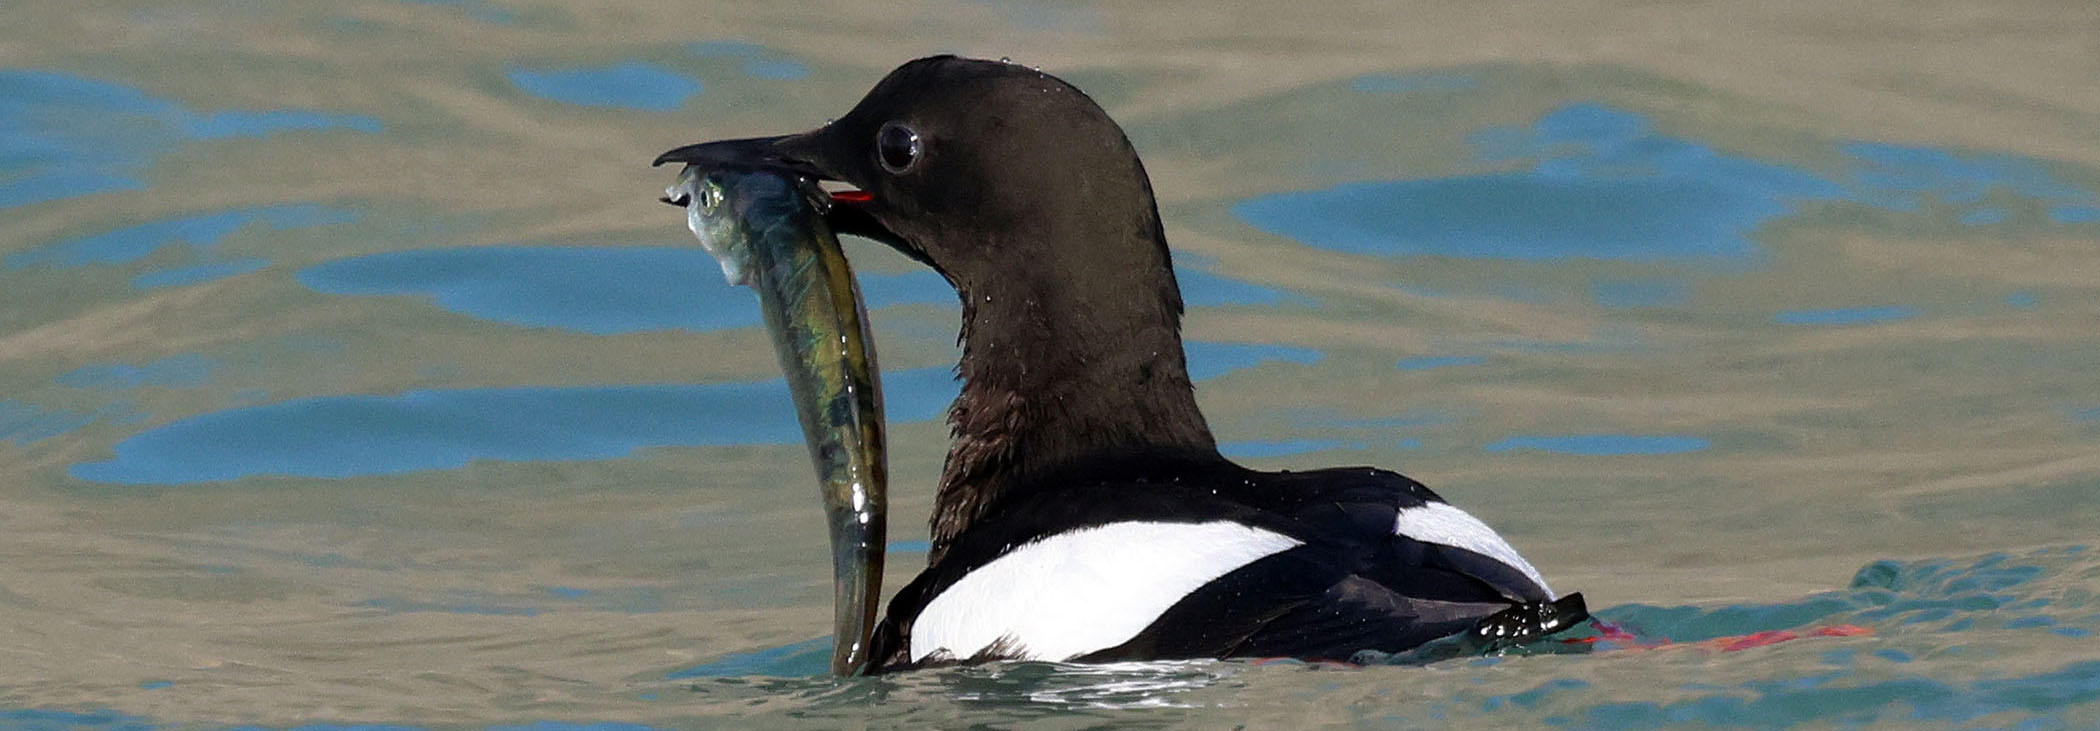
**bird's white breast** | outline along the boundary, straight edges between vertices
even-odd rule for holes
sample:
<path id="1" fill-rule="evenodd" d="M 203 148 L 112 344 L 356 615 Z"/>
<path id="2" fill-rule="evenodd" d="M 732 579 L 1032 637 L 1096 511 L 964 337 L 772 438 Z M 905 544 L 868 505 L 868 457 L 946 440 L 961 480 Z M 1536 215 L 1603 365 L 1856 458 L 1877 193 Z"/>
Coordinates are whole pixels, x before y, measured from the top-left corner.
<path id="1" fill-rule="evenodd" d="M 1060 661 L 1119 645 L 1136 636 L 1179 600 L 1209 582 L 1257 560 L 1302 544 L 1292 537 L 1236 523 L 1222 521 L 1201 523 L 1121 522 L 1052 535 L 1015 548 L 963 576 L 928 603 L 912 624 L 909 656 L 916 662 L 938 652 L 958 658 L 970 658 L 998 642 L 1017 659 Z"/>

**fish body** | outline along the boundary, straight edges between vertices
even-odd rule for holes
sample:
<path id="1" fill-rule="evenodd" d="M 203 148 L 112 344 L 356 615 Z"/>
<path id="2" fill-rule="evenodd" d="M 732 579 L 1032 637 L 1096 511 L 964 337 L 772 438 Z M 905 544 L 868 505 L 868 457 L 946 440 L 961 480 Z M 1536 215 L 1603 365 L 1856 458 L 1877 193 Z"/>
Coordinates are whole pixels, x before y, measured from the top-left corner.
<path id="1" fill-rule="evenodd" d="M 686 207 L 688 226 L 719 263 L 730 284 L 750 286 L 757 294 L 797 411 L 825 501 L 834 559 L 836 633 L 832 669 L 838 675 L 861 674 L 867 667 L 869 641 L 878 608 L 886 528 L 886 463 L 880 387 L 864 304 L 840 245 L 818 209 L 828 200 L 809 182 L 775 172 L 687 165 L 663 200 Z"/>

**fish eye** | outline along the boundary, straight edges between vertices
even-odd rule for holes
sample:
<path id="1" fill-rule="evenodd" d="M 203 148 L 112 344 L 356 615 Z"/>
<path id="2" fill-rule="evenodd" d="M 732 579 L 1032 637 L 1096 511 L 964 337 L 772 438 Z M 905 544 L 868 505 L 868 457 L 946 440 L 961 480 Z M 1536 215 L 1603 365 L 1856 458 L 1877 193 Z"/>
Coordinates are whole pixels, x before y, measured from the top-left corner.
<path id="1" fill-rule="evenodd" d="M 722 192 L 718 185 L 711 184 L 701 187 L 699 193 L 699 200 L 700 206 L 703 210 L 712 209 L 721 203 L 723 199 Z"/>
<path id="2" fill-rule="evenodd" d="M 893 121 L 884 124 L 878 132 L 876 143 L 878 156 L 884 168 L 894 174 L 901 174 L 910 169 L 916 161 L 922 150 L 921 139 L 915 131 L 903 123 Z"/>

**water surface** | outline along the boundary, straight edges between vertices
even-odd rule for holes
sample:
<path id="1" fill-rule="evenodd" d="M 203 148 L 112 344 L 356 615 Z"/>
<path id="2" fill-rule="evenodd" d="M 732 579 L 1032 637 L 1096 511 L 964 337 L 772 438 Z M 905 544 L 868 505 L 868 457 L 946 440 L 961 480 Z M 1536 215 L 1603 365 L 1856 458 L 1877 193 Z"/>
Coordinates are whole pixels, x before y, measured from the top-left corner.
<path id="1" fill-rule="evenodd" d="M 1504 12 L 1452 4 L 1115 6 L 1017 1 L 815 5 L 362 0 L 337 4 L 49 3 L 11 7 L 0 53 L 0 728 L 338 727 L 594 729 L 885 726 L 1902 726 L 2078 728 L 2100 725 L 2100 561 L 2093 552 L 2100 456 L 2100 108 L 2087 3 L 1763 5 L 1531 3 Z M 1584 591 L 1604 622 L 1569 642 L 1488 658 L 1419 653 L 1363 667 L 1277 662 L 990 666 L 841 681 L 822 677 L 831 599 L 822 525 L 802 448 L 751 296 L 726 284 L 658 195 L 671 173 L 645 166 L 662 149 L 703 139 L 804 130 L 840 113 L 896 62 L 942 50 L 1014 59 L 1072 79 L 1122 121 L 1153 175 L 1187 303 L 1191 374 L 1226 453 L 1266 469 L 1369 463 L 1406 471 L 1500 528 L 1560 589 Z M 943 452 L 958 306 L 940 277 L 877 245 L 853 242 L 884 365 L 895 451 L 894 588 L 923 560 L 925 516 Z"/>

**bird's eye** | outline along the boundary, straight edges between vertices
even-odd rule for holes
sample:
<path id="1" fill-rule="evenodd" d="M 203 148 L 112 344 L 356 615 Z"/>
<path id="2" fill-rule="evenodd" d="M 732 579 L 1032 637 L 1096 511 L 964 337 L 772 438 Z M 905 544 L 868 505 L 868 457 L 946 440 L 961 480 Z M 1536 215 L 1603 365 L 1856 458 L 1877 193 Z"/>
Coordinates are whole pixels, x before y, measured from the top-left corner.
<path id="1" fill-rule="evenodd" d="M 884 168 L 892 173 L 904 173 L 913 166 L 921 152 L 922 143 L 918 134 L 908 126 L 901 122 L 887 122 L 879 131 L 876 142 L 878 155 Z"/>

